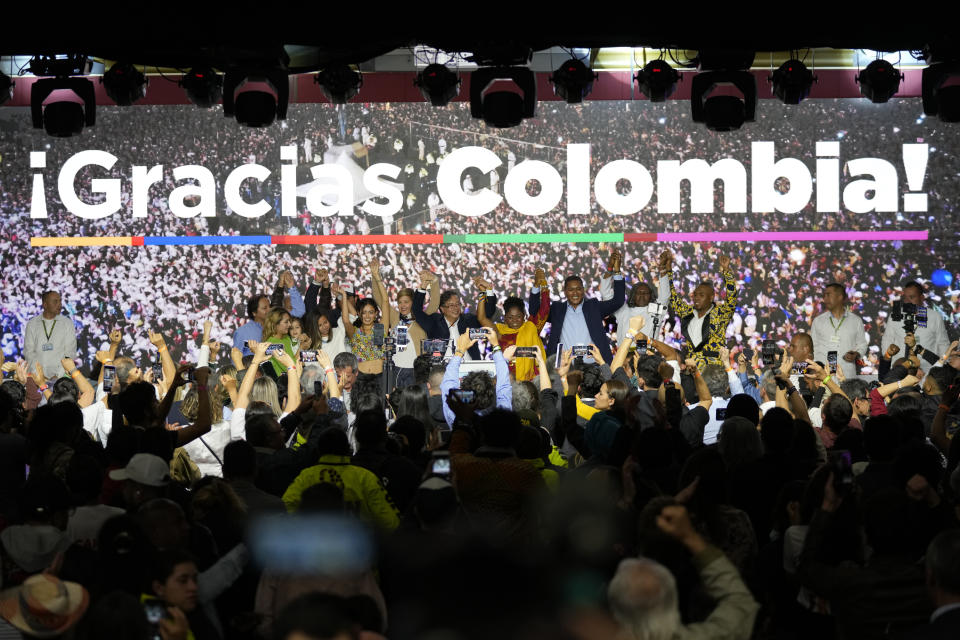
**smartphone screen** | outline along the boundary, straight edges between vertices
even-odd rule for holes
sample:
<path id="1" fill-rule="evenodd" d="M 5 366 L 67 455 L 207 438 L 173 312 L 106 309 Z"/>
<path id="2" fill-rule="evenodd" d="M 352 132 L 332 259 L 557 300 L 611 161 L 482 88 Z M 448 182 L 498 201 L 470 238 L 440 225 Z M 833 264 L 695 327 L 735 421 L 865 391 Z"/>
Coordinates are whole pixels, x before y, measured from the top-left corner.
<path id="1" fill-rule="evenodd" d="M 103 388 L 105 392 L 110 392 L 112 389 L 116 380 L 116 368 L 112 365 L 103 365 Z"/>
<path id="2" fill-rule="evenodd" d="M 469 337 L 471 340 L 476 339 L 480 340 L 486 338 L 487 336 L 486 332 L 481 328 L 471 328 L 467 331 L 469 331 Z"/>
<path id="3" fill-rule="evenodd" d="M 517 347 L 515 351 L 515 356 L 518 358 L 537 358 L 537 347 Z"/>
<path id="4" fill-rule="evenodd" d="M 451 472 L 450 461 L 450 457 L 437 457 L 433 459 L 431 467 L 431 473 L 436 475 L 449 476 Z"/>
<path id="5" fill-rule="evenodd" d="M 471 403 L 475 401 L 475 391 L 468 389 L 452 389 L 450 393 L 456 401 L 467 404 Z"/>
<path id="6" fill-rule="evenodd" d="M 827 354 L 827 360 L 830 374 L 835 374 L 837 370 L 838 355 L 838 351 L 829 351 Z"/>

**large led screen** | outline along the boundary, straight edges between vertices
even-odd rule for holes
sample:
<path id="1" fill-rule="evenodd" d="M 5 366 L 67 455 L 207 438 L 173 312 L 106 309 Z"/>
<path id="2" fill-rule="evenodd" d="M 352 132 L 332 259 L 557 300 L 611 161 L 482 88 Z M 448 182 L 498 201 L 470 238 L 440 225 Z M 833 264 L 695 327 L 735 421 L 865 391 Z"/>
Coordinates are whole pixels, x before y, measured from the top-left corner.
<path id="1" fill-rule="evenodd" d="M 583 105 L 539 103 L 537 117 L 513 129 L 495 130 L 472 118 L 465 103 L 438 109 L 416 103 L 290 105 L 288 119 L 264 129 L 243 129 L 217 109 L 171 106 L 99 107 L 96 126 L 71 139 L 55 139 L 31 127 L 24 109 L 0 109 L 0 210 L 2 214 L 2 349 L 8 358 L 19 356 L 24 323 L 40 311 L 40 292 L 56 288 L 77 328 L 82 357 L 88 364 L 111 328 L 123 329 L 126 354 L 148 354 L 147 328 L 163 331 L 177 355 L 192 357 L 203 319 L 211 319 L 224 342 L 244 319 L 247 296 L 272 290 L 282 269 L 291 269 L 302 293 L 316 267 L 329 269 L 337 281 L 369 292 L 368 260 L 378 255 L 394 290 L 417 285 L 420 269 L 436 271 L 442 284 L 474 300 L 474 275 L 493 281 L 498 293 L 527 295 L 537 266 L 545 267 L 556 299 L 566 275 L 579 273 L 594 296 L 610 249 L 622 250 L 628 285 L 642 279 L 654 283 L 657 257 L 667 247 L 676 255 L 674 281 L 689 292 L 701 279 L 717 279 L 717 256 L 730 254 L 742 290 L 729 335 L 731 344 L 783 339 L 808 328 L 818 312 L 824 284 L 842 282 L 866 325 L 871 345 L 879 345 L 885 319 L 905 280 L 920 280 L 951 326 L 960 318 L 957 207 L 960 191 L 957 128 L 923 116 L 919 98 L 875 105 L 863 100 L 818 100 L 792 106 L 763 101 L 756 120 L 736 132 L 716 133 L 692 123 L 686 102 L 594 102 Z M 679 340 L 679 325 L 672 325 L 667 338 Z"/>

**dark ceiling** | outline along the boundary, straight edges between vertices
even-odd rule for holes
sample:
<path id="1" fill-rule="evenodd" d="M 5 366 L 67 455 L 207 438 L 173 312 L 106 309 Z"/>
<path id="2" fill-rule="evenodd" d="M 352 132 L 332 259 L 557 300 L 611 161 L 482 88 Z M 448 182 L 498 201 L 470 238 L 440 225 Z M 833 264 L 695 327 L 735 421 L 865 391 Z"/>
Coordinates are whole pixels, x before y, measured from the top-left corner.
<path id="1" fill-rule="evenodd" d="M 297 57 L 304 72 L 335 62 L 360 63 L 399 48 L 423 43 L 446 51 L 490 52 L 517 46 L 540 50 L 555 46 L 595 48 L 617 46 L 690 49 L 725 48 L 781 51 L 811 47 L 830 47 L 842 49 L 919 50 L 932 43 L 953 43 L 949 20 L 913 11 L 905 16 L 861 2 L 854 11 L 838 10 L 838 5 L 751 3 L 704 5 L 606 4 L 598 6 L 528 3 L 504 13 L 502 3 L 409 4 L 403 7 L 357 3 L 250 3 L 173 2 L 147 6 L 109 0 L 50 11 L 51 5 L 21 2 L 2 11 L 3 35 L 0 39 L 0 55 L 32 55 L 40 53 L 78 53 L 109 60 L 124 59 L 136 64 L 184 68 L 201 60 L 221 68 L 252 61 L 272 62 L 283 56 L 283 45 L 307 46 L 310 55 Z"/>

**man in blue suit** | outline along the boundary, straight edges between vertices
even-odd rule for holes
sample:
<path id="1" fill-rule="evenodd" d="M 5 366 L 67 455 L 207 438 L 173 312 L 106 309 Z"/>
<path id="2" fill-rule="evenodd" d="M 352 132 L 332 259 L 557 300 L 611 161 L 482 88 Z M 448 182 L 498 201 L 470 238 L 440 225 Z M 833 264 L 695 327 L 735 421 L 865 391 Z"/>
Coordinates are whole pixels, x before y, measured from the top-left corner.
<path id="1" fill-rule="evenodd" d="M 421 288 L 415 291 L 412 307 L 414 318 L 430 339 L 434 339 L 455 340 L 461 335 L 468 333 L 470 329 L 478 329 L 482 328 L 475 314 L 462 313 L 463 307 L 459 293 L 453 290 L 443 291 L 439 297 L 439 311 L 431 314 L 424 312 L 424 306 L 428 286 L 437 280 L 437 275 L 424 270 L 421 274 Z M 491 291 L 482 292 L 477 304 L 486 304 L 487 317 L 493 317 L 496 311 L 496 298 Z M 480 360 L 482 356 L 477 345 L 473 344 L 467 352 L 467 360 Z M 452 355 L 452 350 L 448 349 L 448 355 Z"/>
<path id="2" fill-rule="evenodd" d="M 612 353 L 603 322 L 604 317 L 612 314 L 624 304 L 625 294 L 625 285 L 620 269 L 622 258 L 619 252 L 613 251 L 608 266 L 608 272 L 613 275 L 614 296 L 611 300 L 585 299 L 584 281 L 578 276 L 568 276 L 564 282 L 564 291 L 566 302 L 552 302 L 548 320 L 551 324 L 549 338 L 546 348 L 547 354 L 556 353 L 557 345 L 562 343 L 565 349 L 575 345 L 595 344 L 606 363 L 612 362 Z M 541 282 L 531 290 L 528 306 L 530 315 L 534 315 L 539 311 L 540 301 L 540 286 L 546 286 L 546 282 Z M 593 361 L 588 356 L 585 361 Z"/>

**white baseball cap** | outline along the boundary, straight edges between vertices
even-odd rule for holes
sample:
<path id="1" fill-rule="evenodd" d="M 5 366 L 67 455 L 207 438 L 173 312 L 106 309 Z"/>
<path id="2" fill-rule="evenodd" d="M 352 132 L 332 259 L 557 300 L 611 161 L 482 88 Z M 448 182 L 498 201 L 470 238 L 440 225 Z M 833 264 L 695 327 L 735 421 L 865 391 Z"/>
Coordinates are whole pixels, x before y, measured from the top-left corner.
<path id="1" fill-rule="evenodd" d="M 169 464 L 156 455 L 141 453 L 133 456 L 125 468 L 109 471 L 109 477 L 114 480 L 130 480 L 145 485 L 157 487 L 164 486 L 170 482 Z"/>

